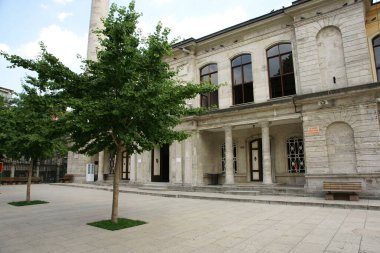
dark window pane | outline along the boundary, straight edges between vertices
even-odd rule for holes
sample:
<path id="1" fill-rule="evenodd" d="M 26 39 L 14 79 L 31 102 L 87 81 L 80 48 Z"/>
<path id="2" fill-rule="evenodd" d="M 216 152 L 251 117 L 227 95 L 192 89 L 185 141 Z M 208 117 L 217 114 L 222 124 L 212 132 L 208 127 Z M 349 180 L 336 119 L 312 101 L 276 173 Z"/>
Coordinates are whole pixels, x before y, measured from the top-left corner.
<path id="1" fill-rule="evenodd" d="M 279 61 L 279 57 L 277 57 L 269 59 L 269 71 L 270 77 L 272 77 L 280 75 L 280 68 Z"/>
<path id="2" fill-rule="evenodd" d="M 210 82 L 213 84 L 216 84 L 214 85 L 218 84 L 218 77 L 217 73 L 213 73 L 215 74 L 211 74 L 210 78 Z"/>
<path id="3" fill-rule="evenodd" d="M 377 80 L 380 80 L 380 69 L 377 69 Z"/>
<path id="4" fill-rule="evenodd" d="M 242 67 L 235 67 L 237 68 L 233 68 L 233 85 L 238 85 L 242 83 L 241 68 Z"/>
<path id="5" fill-rule="evenodd" d="M 217 71 L 217 64 L 210 64 L 209 67 L 209 73 L 212 73 Z"/>
<path id="6" fill-rule="evenodd" d="M 376 67 L 380 67 L 380 47 L 375 47 L 374 50 L 376 65 Z"/>
<path id="7" fill-rule="evenodd" d="M 242 85 L 237 85 L 239 86 L 235 86 L 233 87 L 234 93 L 234 104 L 239 104 L 243 103 L 243 102 Z"/>
<path id="8" fill-rule="evenodd" d="M 293 69 L 292 54 L 288 54 L 281 56 L 283 70 L 283 74 L 289 73 L 293 73 Z"/>
<path id="9" fill-rule="evenodd" d="M 244 83 L 252 82 L 252 65 L 250 64 L 245 65 L 243 66 L 244 78 Z"/>
<path id="10" fill-rule="evenodd" d="M 241 56 L 242 58 L 242 64 L 250 63 L 251 61 L 251 55 L 247 54 Z"/>
<path id="11" fill-rule="evenodd" d="M 267 51 L 267 57 L 270 57 L 275 56 L 279 54 L 278 46 L 277 45 L 271 48 Z"/>
<path id="12" fill-rule="evenodd" d="M 218 90 L 211 92 L 210 95 L 210 107 L 218 107 Z"/>
<path id="13" fill-rule="evenodd" d="M 208 66 L 207 66 L 201 69 L 201 75 L 205 75 L 209 73 L 208 68 Z"/>
<path id="14" fill-rule="evenodd" d="M 290 52 L 292 51 L 291 46 L 291 44 L 280 44 L 279 46 L 280 50 L 280 54 L 281 54 L 285 53 Z"/>
<path id="15" fill-rule="evenodd" d="M 380 36 L 376 37 L 373 41 L 373 46 L 379 46 L 380 44 Z"/>
<path id="16" fill-rule="evenodd" d="M 252 83 L 248 83 L 244 84 L 244 103 L 252 102 L 253 100 L 253 83 L 251 82 Z"/>
<path id="17" fill-rule="evenodd" d="M 205 76 L 201 76 L 201 82 L 208 82 L 209 80 L 209 76 L 207 75 Z"/>
<path id="18" fill-rule="evenodd" d="M 295 86 L 295 82 L 294 75 L 292 74 L 287 75 L 283 76 L 283 82 L 284 92 L 284 96 L 286 96 L 296 94 Z"/>
<path id="19" fill-rule="evenodd" d="M 241 56 L 238 57 L 233 60 L 232 61 L 232 67 L 234 67 L 240 65 L 241 65 Z"/>
<path id="20" fill-rule="evenodd" d="M 207 109 L 208 105 L 208 94 L 201 94 L 201 107 L 206 107 Z"/>
<path id="21" fill-rule="evenodd" d="M 271 89 L 271 96 L 272 98 L 281 97 L 282 95 L 281 78 L 279 77 L 275 77 L 270 79 Z"/>

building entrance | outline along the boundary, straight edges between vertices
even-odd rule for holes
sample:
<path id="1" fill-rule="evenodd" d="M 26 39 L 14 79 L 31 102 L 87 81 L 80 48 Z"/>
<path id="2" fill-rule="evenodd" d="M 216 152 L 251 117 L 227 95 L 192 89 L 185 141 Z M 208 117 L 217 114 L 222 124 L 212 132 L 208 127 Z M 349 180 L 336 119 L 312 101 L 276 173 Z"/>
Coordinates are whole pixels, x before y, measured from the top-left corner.
<path id="1" fill-rule="evenodd" d="M 263 181 L 263 175 L 262 156 L 262 139 L 258 139 L 251 142 L 250 143 L 250 167 L 251 181 Z"/>
<path id="2" fill-rule="evenodd" d="M 169 182 L 169 146 L 170 145 L 166 144 L 159 149 L 159 153 L 158 150 L 153 150 L 152 153 L 152 167 L 151 174 L 152 172 L 151 181 L 154 182 Z"/>

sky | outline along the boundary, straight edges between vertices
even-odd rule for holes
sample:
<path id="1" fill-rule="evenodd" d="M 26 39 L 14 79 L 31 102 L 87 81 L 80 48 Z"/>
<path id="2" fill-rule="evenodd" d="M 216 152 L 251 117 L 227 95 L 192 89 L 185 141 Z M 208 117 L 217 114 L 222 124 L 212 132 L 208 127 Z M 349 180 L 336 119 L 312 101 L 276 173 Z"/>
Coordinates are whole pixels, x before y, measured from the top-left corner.
<path id="1" fill-rule="evenodd" d="M 86 58 L 89 22 L 90 16 L 91 0 L 0 0 L 0 50 L 11 54 L 15 54 L 25 58 L 33 59 L 39 54 L 39 42 L 43 42 L 49 51 L 59 58 L 65 65 L 77 72 L 81 71 L 80 62 L 76 55 Z M 186 39 L 191 37 L 198 38 L 270 12 L 271 10 L 289 6 L 293 0 L 167 0 L 136 0 L 136 10 L 143 14 L 139 21 L 139 26 L 145 35 L 151 33 L 160 20 L 165 27 L 170 27 L 172 38 Z M 22 91 L 22 84 L 25 77 L 29 73 L 20 68 L 12 69 L 6 68 L 10 64 L 0 57 L 0 87 L 4 87 L 18 92 Z M 118 5 L 128 5 L 130 1 L 124 0 L 109 0 Z"/>

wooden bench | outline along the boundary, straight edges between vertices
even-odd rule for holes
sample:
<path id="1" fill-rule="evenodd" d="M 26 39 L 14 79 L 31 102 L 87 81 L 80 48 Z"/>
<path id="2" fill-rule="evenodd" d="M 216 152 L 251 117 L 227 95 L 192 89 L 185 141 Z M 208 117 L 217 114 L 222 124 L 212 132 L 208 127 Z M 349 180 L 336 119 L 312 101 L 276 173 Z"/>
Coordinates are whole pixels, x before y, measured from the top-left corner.
<path id="1" fill-rule="evenodd" d="M 2 184 L 26 184 L 28 180 L 28 178 L 26 177 L 2 177 L 4 178 L 0 178 L 1 185 Z M 40 183 L 41 181 L 42 180 L 38 177 L 32 177 L 32 183 Z"/>
<path id="2" fill-rule="evenodd" d="M 59 181 L 65 183 L 69 183 L 73 182 L 74 176 L 73 174 L 65 174 L 64 177 L 59 179 Z"/>
<path id="3" fill-rule="evenodd" d="M 335 200 L 338 195 L 342 195 L 349 196 L 348 200 L 353 201 L 358 201 L 359 199 L 359 195 L 358 197 L 357 193 L 362 191 L 362 186 L 361 182 L 323 182 L 323 191 L 326 192 L 325 199 L 328 200 Z"/>

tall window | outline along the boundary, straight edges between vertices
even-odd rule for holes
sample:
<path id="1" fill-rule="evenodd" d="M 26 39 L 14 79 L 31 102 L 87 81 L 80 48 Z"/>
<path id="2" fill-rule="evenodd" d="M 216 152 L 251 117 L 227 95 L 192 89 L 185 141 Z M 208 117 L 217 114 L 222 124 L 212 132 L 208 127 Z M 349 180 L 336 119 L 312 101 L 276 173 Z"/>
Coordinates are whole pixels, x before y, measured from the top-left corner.
<path id="1" fill-rule="evenodd" d="M 233 167 L 234 173 L 237 173 L 237 150 L 235 142 L 233 145 Z M 222 160 L 222 172 L 225 172 L 226 170 L 226 160 L 225 147 L 225 143 L 221 146 Z"/>
<path id="2" fill-rule="evenodd" d="M 208 82 L 215 85 L 218 85 L 217 68 L 217 64 L 209 64 L 201 69 L 200 72 L 200 81 L 203 82 Z M 209 108 L 212 107 L 218 107 L 218 90 L 212 92 L 204 94 L 201 94 L 201 107 Z"/>
<path id="3" fill-rule="evenodd" d="M 267 50 L 267 57 L 269 72 L 270 92 L 271 98 L 273 98 L 291 95 L 296 94 L 295 83 L 292 55 L 291 43 L 286 43 L 284 44 L 278 44 Z"/>
<path id="4" fill-rule="evenodd" d="M 375 61 L 377 77 L 378 82 L 380 78 L 380 36 L 378 36 L 373 39 L 373 46 Z"/>
<path id="5" fill-rule="evenodd" d="M 304 145 L 303 138 L 297 137 L 292 137 L 287 139 L 287 147 L 288 167 L 288 172 L 291 173 L 305 173 L 304 149 Z"/>
<path id="6" fill-rule="evenodd" d="M 251 55 L 247 54 L 244 54 L 233 59 L 231 63 L 232 68 L 233 92 L 233 103 L 238 104 L 252 102 L 253 100 L 253 85 L 252 70 Z"/>

